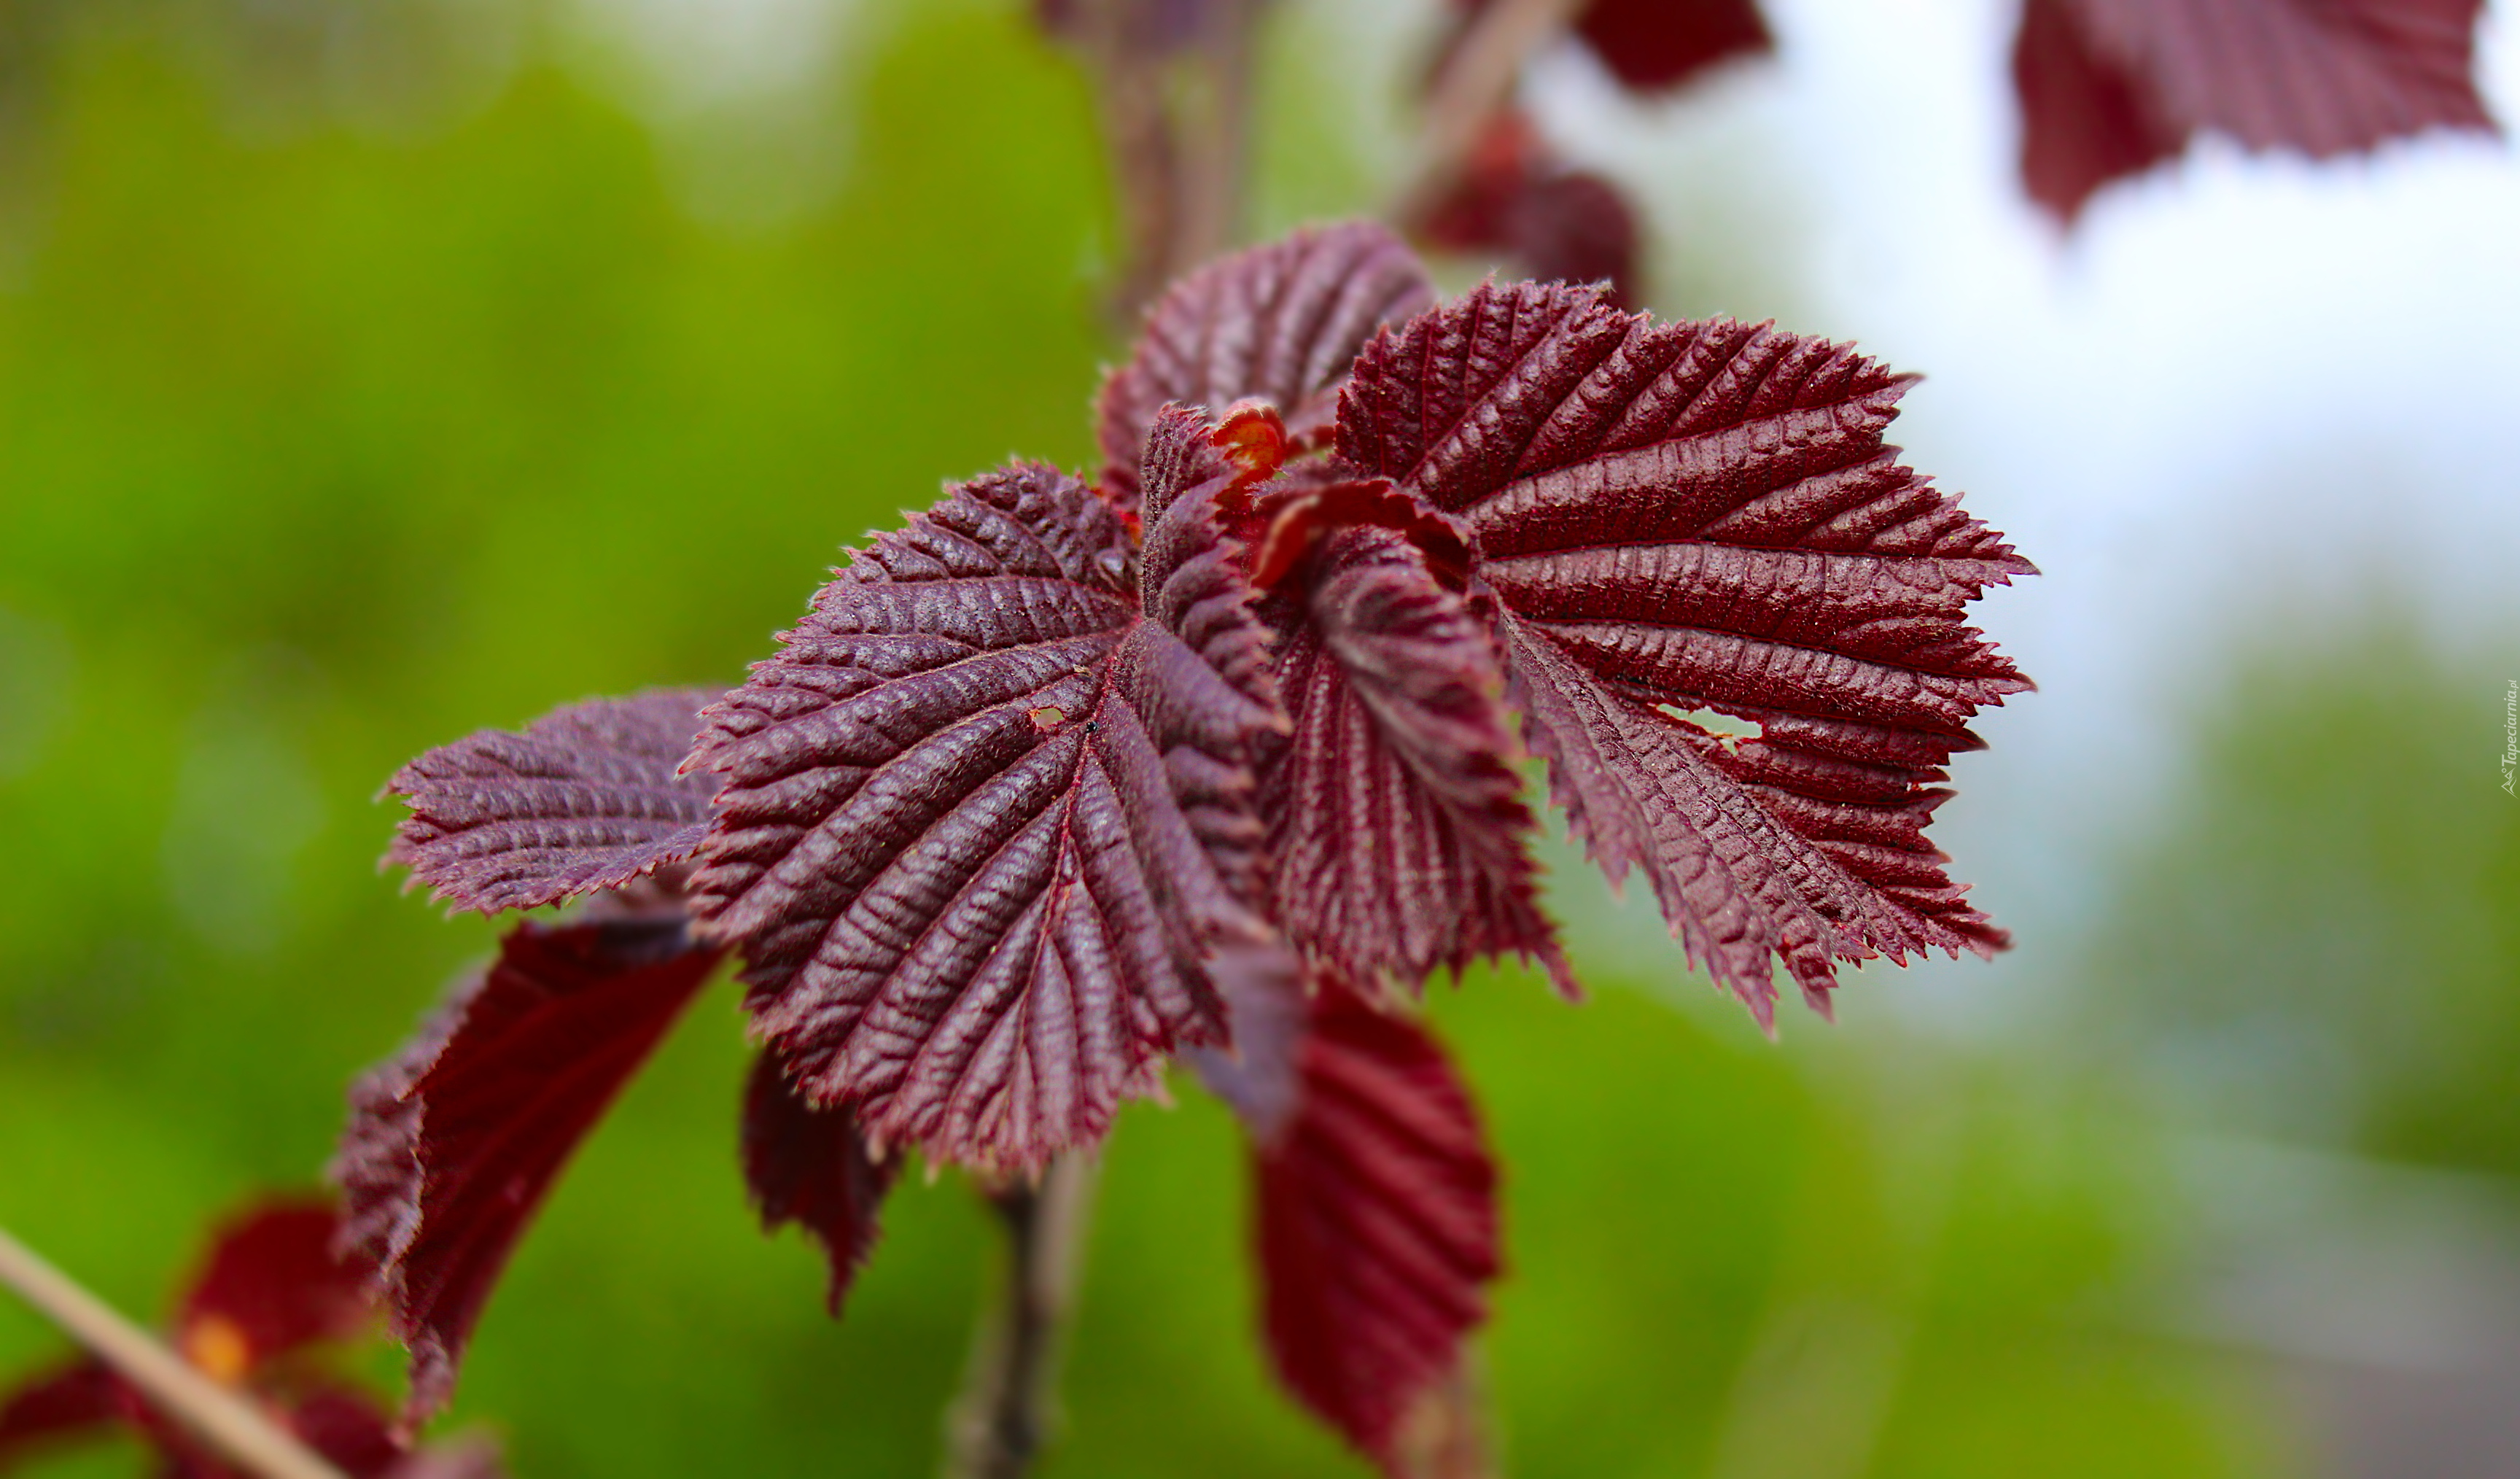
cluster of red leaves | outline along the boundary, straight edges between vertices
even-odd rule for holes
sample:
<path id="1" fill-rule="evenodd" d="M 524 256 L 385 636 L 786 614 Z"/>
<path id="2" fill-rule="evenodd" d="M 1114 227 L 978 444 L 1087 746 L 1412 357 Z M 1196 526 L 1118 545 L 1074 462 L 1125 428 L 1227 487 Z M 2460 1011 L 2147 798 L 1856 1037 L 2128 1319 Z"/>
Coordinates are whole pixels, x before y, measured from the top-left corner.
<path id="1" fill-rule="evenodd" d="M 1440 305 L 1411 253 L 1376 226 L 1305 231 L 1194 273 L 1164 296 L 1100 398 L 1098 482 L 1026 462 L 974 479 L 855 554 L 741 687 L 577 705 L 515 735 L 485 733 L 421 758 L 391 783 L 413 807 L 391 855 L 454 905 L 490 911 L 596 894 L 574 923 L 520 925 L 403 1054 L 363 1081 L 339 1163 L 351 1236 L 414 1354 L 416 1412 L 439 1405 L 496 1273 L 562 1161 L 727 951 L 737 955 L 761 1053 L 743 1108 L 743 1168 L 766 1223 L 799 1222 L 830 1250 L 836 1310 L 905 1147 L 1003 1177 L 1093 1144 L 1176 1055 L 1187 1058 L 1249 1127 L 1269 1343 L 1291 1389 L 1362 1448 L 1397 1468 L 1412 1413 L 1451 1377 L 1498 1266 L 1494 1175 L 1467 1095 L 1412 1006 L 1425 976 L 1511 953 L 1575 985 L 1536 892 L 1520 760 L 1545 759 L 1553 795 L 1605 871 L 1642 871 L 1688 955 L 1769 1022 L 1777 964 L 1824 1011 L 1834 962 L 2002 946 L 1923 835 L 1972 714 L 2028 685 L 1962 618 L 1969 601 L 2032 567 L 1882 442 L 1907 381 L 1839 345 L 1731 321 L 1658 324 L 1565 284 L 1491 284 Z M 1684 715 L 1711 708 L 1758 728 L 1757 739 L 1724 739 Z"/>
<path id="2" fill-rule="evenodd" d="M 2020 164 L 2024 189 L 2043 208 L 2070 223 L 2102 186 L 2178 157 L 2200 133 L 2221 133 L 2254 152 L 2293 150 L 2323 159 L 2436 128 L 2494 130 L 2474 81 L 2474 30 L 2483 0 L 2023 0 L 2010 62 L 2022 119 Z M 1434 246 L 1499 251 L 1543 278 L 1633 283 L 1635 223 L 1613 183 L 1563 165 L 1510 110 L 1495 118 L 1456 189 L 1419 229 Z M 1755 0 L 1590 0 L 1571 25 L 1576 39 L 1625 87 L 1649 94 L 1680 86 L 1720 62 L 1768 52 L 1773 42 Z M 1494 0 L 1460 0 L 1442 55 L 1447 60 Z"/>
<path id="3" fill-rule="evenodd" d="M 475 1440 L 415 1451 L 368 1393 L 341 1380 L 321 1359 L 327 1349 L 372 1334 L 375 1311 L 370 1288 L 359 1268 L 337 1255 L 335 1211 L 323 1202 L 276 1201 L 250 1209 L 218 1229 L 208 1257 L 186 1290 L 174 1322 L 174 1346 L 197 1369 L 257 1402 L 275 1421 L 354 1479 L 498 1479 L 503 1470 L 492 1448 Z M 86 1357 L 30 1377 L 0 1400 L 0 1471 L 70 1442 L 119 1429 L 136 1433 L 157 1452 L 158 1473 L 172 1479 L 230 1479 L 236 1472 L 103 1363 Z"/>

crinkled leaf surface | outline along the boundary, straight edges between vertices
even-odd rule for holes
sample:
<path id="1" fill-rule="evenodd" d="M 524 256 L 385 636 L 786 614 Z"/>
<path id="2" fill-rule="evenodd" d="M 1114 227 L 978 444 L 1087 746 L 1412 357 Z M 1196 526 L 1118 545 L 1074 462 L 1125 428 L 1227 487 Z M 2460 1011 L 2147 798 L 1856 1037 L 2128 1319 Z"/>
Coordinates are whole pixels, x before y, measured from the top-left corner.
<path id="1" fill-rule="evenodd" d="M 1468 1096 L 1436 1041 L 1413 1021 L 1377 1010 L 1334 979 L 1320 981 L 1298 1054 L 1300 1095 L 1294 1117 L 1257 1148 L 1256 1200 L 1265 1329 L 1279 1374 L 1306 1405 L 1363 1450 L 1393 1467 L 1404 1418 L 1459 1367 L 1462 1339 L 1486 1317 L 1485 1286 L 1499 1271 L 1495 1172 Z"/>
<path id="2" fill-rule="evenodd" d="M 875 1162 L 847 1105 L 815 1108 L 795 1090 L 774 1053 L 759 1053 L 747 1083 L 742 1132 L 742 1155 L 748 1191 L 768 1232 L 794 1221 L 826 1251 L 832 1272 L 826 1303 L 835 1317 L 840 1313 L 848 1288 L 872 1251 L 878 1232 L 878 1213 L 899 1162 Z"/>
<path id="3" fill-rule="evenodd" d="M 1278 592 L 1260 610 L 1276 634 L 1276 681 L 1293 727 L 1284 740 L 1266 745 L 1258 808 L 1269 826 L 1273 919 L 1304 953 L 1358 980 L 1415 988 L 1431 969 L 1511 950 L 1546 961 L 1567 981 L 1550 930 L 1535 903 L 1525 837 L 1532 825 L 1511 761 L 1517 752 L 1492 635 L 1446 579 L 1458 581 L 1466 566 L 1465 533 L 1457 522 L 1380 480 L 1340 479 L 1328 460 L 1309 459 L 1266 483 L 1285 446 L 1273 410 L 1258 410 L 1259 428 L 1167 405 L 1150 430 L 1143 466 L 1150 509 L 1184 486 L 1214 490 L 1239 526 L 1254 532 L 1245 562 L 1258 586 Z"/>
<path id="4" fill-rule="evenodd" d="M 692 944 L 679 915 L 546 925 L 526 920 L 504 938 L 498 960 L 455 994 L 403 1053 L 353 1086 L 352 1116 L 332 1173 L 343 1191 L 343 1241 L 375 1274 L 394 1331 L 412 1350 L 411 1412 L 422 1416 L 440 1408 L 451 1391 L 462 1351 L 514 1245 L 565 1161 L 706 978 L 721 952 Z"/>
<path id="5" fill-rule="evenodd" d="M 1690 955 L 1769 1020 L 1772 958 L 1781 958 L 1814 1005 L 1824 1009 L 1832 960 L 2001 946 L 2002 938 L 1965 901 L 1923 835 L 1949 753 L 1977 743 L 1965 726 L 1977 709 L 2029 686 L 1960 616 L 1967 601 L 2032 566 L 1882 444 L 1905 381 L 1840 345 L 1730 321 L 1661 324 L 1611 309 L 1591 290 L 1519 283 L 1488 286 L 1369 345 L 1340 406 L 1339 454 L 1361 471 L 1385 476 L 1463 522 L 1476 545 L 1472 582 L 1493 593 L 1515 697 L 1559 799 L 1611 877 L 1641 866 Z M 1760 726 L 1752 740 L 1721 737 L 1673 711 L 1714 710 Z"/>
<path id="6" fill-rule="evenodd" d="M 1512 760 L 1520 752 L 1504 700 L 1505 681 L 1489 627 L 1430 570 L 1422 552 L 1395 529 L 1358 524 L 1332 532 L 1289 582 L 1295 593 L 1269 609 L 1282 621 L 1278 679 L 1294 728 L 1264 773 L 1262 813 L 1269 820 L 1276 917 L 1292 941 L 1355 981 L 1387 978 L 1412 988 L 1434 969 L 1510 951 L 1544 961 L 1569 985 L 1551 928 L 1537 905 L 1527 839 L 1533 824 Z"/>
<path id="7" fill-rule="evenodd" d="M 2385 140 L 2438 127 L 2493 129 L 2473 77 L 2474 32 L 2483 0 L 2026 0 L 2013 53 L 2013 72 L 2024 115 L 2022 170 L 2030 195 L 2068 221 L 2101 185 L 2176 156 L 2198 130 L 2220 131 L 2255 151 L 2291 147 L 2318 158 L 2370 149 Z"/>
<path id="8" fill-rule="evenodd" d="M 675 774 L 698 728 L 698 712 L 719 695 L 716 690 L 672 690 L 566 706 L 517 733 L 486 731 L 423 755 L 399 771 L 386 787 L 412 806 L 386 857 L 454 907 L 483 912 L 538 907 L 624 883 L 694 852 L 706 826 L 709 788 L 705 779 Z"/>
<path id="9" fill-rule="evenodd" d="M 275 1201 L 248 1210 L 219 1228 L 205 1262 L 191 1283 L 178 1319 L 178 1343 L 201 1364 L 201 1351 L 212 1348 L 229 1380 L 311 1342 L 347 1339 L 369 1328 L 375 1306 L 362 1270 L 337 1253 L 338 1215 L 330 1201 Z"/>
<path id="10" fill-rule="evenodd" d="M 1221 259 L 1178 281 L 1150 309 L 1129 361 L 1107 379 L 1098 403 L 1104 491 L 1125 508 L 1135 507 L 1139 494 L 1139 459 L 1159 408 L 1170 402 L 1221 413 L 1238 400 L 1262 399 L 1277 407 L 1298 440 L 1326 431 L 1342 382 L 1356 354 L 1379 326 L 1402 322 L 1434 302 L 1434 293 L 1416 256 L 1384 228 L 1366 221 L 1312 228 Z"/>
<path id="11" fill-rule="evenodd" d="M 1224 942 L 1264 937 L 1248 758 L 1255 738 L 1279 725 L 1262 634 L 1214 515 L 1213 490 L 1149 510 L 1142 559 L 1123 517 L 1082 482 L 1034 464 L 965 483 L 903 530 L 880 536 L 827 587 L 783 649 L 714 709 L 693 763 L 721 773 L 721 811 L 689 887 L 714 936 L 742 944 L 756 1023 L 816 1104 L 852 1103 L 871 1141 L 919 1143 L 942 1159 L 1024 1167 L 1100 1137 L 1122 1095 L 1150 1088 L 1160 1054 L 1222 1035 L 1221 1008 L 1201 961 Z"/>

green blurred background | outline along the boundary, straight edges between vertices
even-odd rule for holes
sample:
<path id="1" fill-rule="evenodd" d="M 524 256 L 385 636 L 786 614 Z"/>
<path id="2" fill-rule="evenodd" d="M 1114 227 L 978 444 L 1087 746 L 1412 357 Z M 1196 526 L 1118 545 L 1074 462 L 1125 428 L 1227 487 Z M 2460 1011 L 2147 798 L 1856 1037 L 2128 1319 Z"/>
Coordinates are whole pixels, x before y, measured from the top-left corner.
<path id="1" fill-rule="evenodd" d="M 0 1221 L 128 1311 L 163 1309 L 212 1218 L 262 1188 L 308 1185 L 326 1158 L 350 1072 L 384 1053 L 492 935 L 479 919 L 447 920 L 374 868 L 392 820 L 375 788 L 413 752 L 588 695 L 735 678 L 861 532 L 1012 452 L 1085 461 L 1111 208 L 1085 83 L 1012 3 L 862 4 L 816 71 L 672 83 L 588 11 L 459 0 L 0 4 Z M 2508 1178 L 2520 1172 L 2520 812 L 2493 783 L 2510 643 L 2444 647 L 2437 625 L 2375 599 L 2303 627 L 2241 612 L 2210 643 L 2170 729 L 2162 803 L 2105 841 L 2072 910 L 2028 913 L 1989 1028 L 1968 1028 L 1983 966 L 1852 980 L 1836 1029 L 1797 1016 L 1772 1045 L 1579 869 L 1558 886 L 1594 1000 L 1570 1008 L 1516 971 L 1435 992 L 1434 1017 L 1465 1060 L 1506 1163 L 1509 1270 L 1480 1358 L 1511 1473 L 1533 1476 L 2136 1476 L 2499 1472 L 2490 1409 L 2520 1394 L 2502 1304 L 2520 1282 Z M 825 1320 L 815 1253 L 755 1231 L 731 1153 L 744 1051 L 731 987 L 698 1007 L 569 1170 L 483 1322 L 452 1422 L 491 1425 L 524 1477 L 929 1472 L 992 1256 L 991 1232 L 957 1177 L 903 1188 L 844 1323 Z M 1252 1338 L 1237 1132 L 1186 1082 L 1174 1106 L 1135 1106 L 1111 1139 L 1050 1475 L 1364 1473 L 1272 1388 Z M 1305 5 L 1272 36 L 1265 221 L 1371 206 L 1396 108 L 1336 52 L 1338 7 Z M 1659 256 L 1665 308 L 1790 311 L 1790 272 L 1711 226 Z M 1981 810 L 1950 844 L 2002 915 L 2006 869 L 1983 866 L 2047 845 Z M 0 1298 L 0 1372 L 55 1359 L 59 1337 Z M 2486 1446 L 2436 1471 L 2396 1448 L 2406 1412 Z M 139 1473 L 138 1450 L 106 1446 L 43 1472 Z M 2061 579 L 2079 550 L 2030 548 Z"/>

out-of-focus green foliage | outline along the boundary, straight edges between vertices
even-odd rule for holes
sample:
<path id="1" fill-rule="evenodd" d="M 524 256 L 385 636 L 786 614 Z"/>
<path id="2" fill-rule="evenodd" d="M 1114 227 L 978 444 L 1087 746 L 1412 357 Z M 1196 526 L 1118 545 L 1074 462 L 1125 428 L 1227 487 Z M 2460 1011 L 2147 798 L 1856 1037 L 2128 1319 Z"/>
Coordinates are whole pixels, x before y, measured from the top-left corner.
<path id="1" fill-rule="evenodd" d="M 412 752 L 590 694 L 736 677 L 859 532 L 1012 451 L 1081 461 L 1101 338 L 1095 271 L 1107 202 L 1083 85 L 1009 5 L 899 6 L 852 94 L 855 151 L 837 195 L 794 220 L 730 233 L 690 219 L 643 124 L 536 52 L 496 94 L 424 129 L 240 116 L 236 85 L 148 25 L 65 33 L 48 55 L 43 192 L 0 291 L 0 1219 L 129 1310 L 158 1306 L 213 1215 L 261 1188 L 307 1183 L 326 1159 L 347 1075 L 387 1052 L 491 931 L 439 917 L 373 869 L 391 823 L 374 788 Z M 2161 1255 L 2164 1193 L 2141 1127 L 2076 1076 L 1978 1061 L 1860 1004 L 1839 1032 L 1794 1022 L 1783 1045 L 1631 987 L 1680 975 L 1664 958 L 1586 962 L 1598 998 L 1570 1008 L 1521 973 L 1478 974 L 1432 1005 L 1476 1085 L 1506 1162 L 1509 1273 L 1482 1362 L 1512 1473 L 1530 1476 L 2220 1476 L 2272 1463 L 2243 1373 L 2152 1334 L 2122 1296 Z M 754 1231 L 731 1152 L 743 1052 L 730 989 L 706 997 L 569 1172 L 487 1315 L 458 1409 L 504 1431 L 522 1476 L 928 1472 L 993 1249 L 960 1181 L 905 1185 L 844 1323 L 827 1322 L 812 1251 Z M 2122 968 L 2161 984 L 2251 967 L 2275 995 L 2303 969 L 2333 969 L 2340 999 L 2422 969 L 2441 981 L 2424 1033 L 2491 1020 L 2452 1092 L 2410 1071 L 2369 1103 L 2368 1144 L 2509 1168 L 2508 1076 L 2511 916 L 2422 829 L 2503 803 L 2429 748 L 2466 731 L 2429 688 L 2380 687 L 2285 710 L 2286 751 L 2233 732 L 2238 782 L 2156 885 L 2172 903 L 2238 891 Z M 1364 1472 L 1273 1391 L 1250 1332 L 1239 1147 L 1230 1118 L 1183 1082 L 1179 1107 L 1137 1106 L 1112 1138 L 1064 1387 L 1069 1435 L 1048 1471 L 1082 1477 Z M 58 1337 L 0 1299 L 0 1370 L 52 1358 Z M 2292 967 L 2218 942 L 2285 938 L 2295 907 L 2337 894 L 2355 902 L 2303 923 Z M 2513 879 L 2511 811 L 2457 845 Z M 1308 187 L 1277 159 L 1278 195 L 1313 206 L 1347 190 L 1344 162 Z M 136 1472 L 137 1451 L 65 1461 L 60 1473 Z M 2320 844 L 2344 821 L 2363 844 L 2344 860 Z"/>
<path id="2" fill-rule="evenodd" d="M 2168 1088 L 2194 1096 L 2215 1119 L 2268 1135 L 2449 1168 L 2520 1175 L 2520 805 L 2500 789 L 2506 689 L 2520 662 L 2451 661 L 2403 618 L 2382 612 L 2358 629 L 2332 629 L 2251 659 L 2209 707 L 2194 773 L 2180 793 L 2177 829 L 2123 869 L 2127 884 L 2094 964 L 2118 1022 Z"/>

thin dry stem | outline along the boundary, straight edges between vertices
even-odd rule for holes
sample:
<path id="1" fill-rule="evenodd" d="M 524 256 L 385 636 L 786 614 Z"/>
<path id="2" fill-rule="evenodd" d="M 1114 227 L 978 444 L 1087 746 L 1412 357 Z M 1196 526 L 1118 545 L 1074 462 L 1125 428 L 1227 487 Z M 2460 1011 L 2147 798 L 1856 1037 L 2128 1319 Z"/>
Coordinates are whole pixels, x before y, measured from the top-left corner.
<path id="1" fill-rule="evenodd" d="M 1142 0 L 1086 0 L 1068 33 L 1080 60 L 1095 79 L 1118 200 L 1123 257 L 1111 295 L 1110 310 L 1124 332 L 1133 332 L 1144 305 L 1175 278 L 1235 245 L 1241 229 L 1246 178 L 1255 38 L 1266 0 L 1221 0 L 1200 9 L 1198 36 L 1177 50 L 1156 44 Z"/>
<path id="2" fill-rule="evenodd" d="M 1510 100 L 1526 59 L 1561 32 L 1580 7 L 1581 0 L 1493 0 L 1454 50 L 1427 98 L 1415 167 L 1396 199 L 1393 218 L 1404 223 L 1420 223 L 1456 184 L 1488 120 Z"/>
<path id="3" fill-rule="evenodd" d="M 264 1479 L 347 1479 L 341 1472 L 283 1430 L 252 1405 L 209 1378 L 0 1229 L 0 1280 L 137 1387 L 158 1411 L 184 1423 L 232 1462 Z"/>
<path id="4" fill-rule="evenodd" d="M 1091 1156 L 1071 1154 L 1055 1161 L 1037 1184 L 1015 1184 L 991 1196 L 1008 1230 L 1008 1271 L 994 1305 L 986 1312 L 965 1387 L 950 1412 L 948 1479 L 1021 1479 L 1050 1436 L 1056 1419 L 1056 1374 L 1073 1293 L 1075 1267 L 1099 1170 Z"/>

